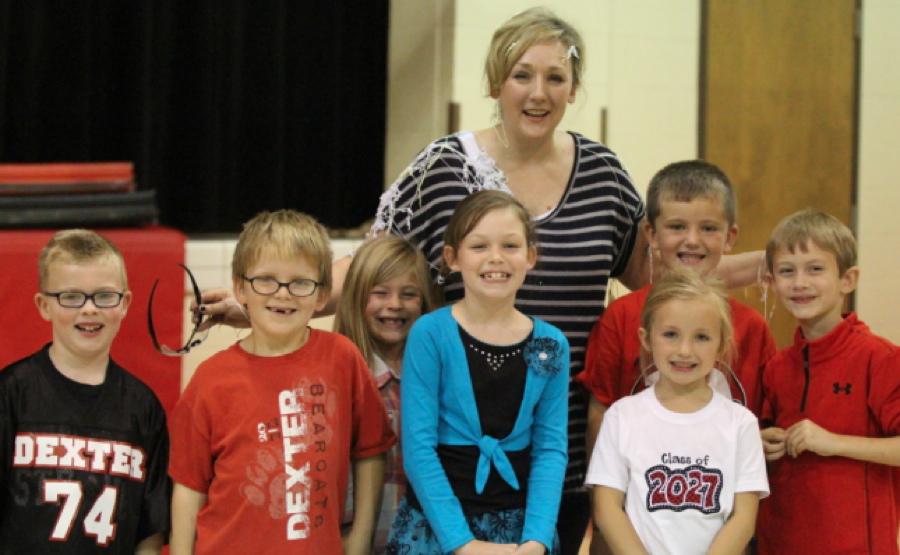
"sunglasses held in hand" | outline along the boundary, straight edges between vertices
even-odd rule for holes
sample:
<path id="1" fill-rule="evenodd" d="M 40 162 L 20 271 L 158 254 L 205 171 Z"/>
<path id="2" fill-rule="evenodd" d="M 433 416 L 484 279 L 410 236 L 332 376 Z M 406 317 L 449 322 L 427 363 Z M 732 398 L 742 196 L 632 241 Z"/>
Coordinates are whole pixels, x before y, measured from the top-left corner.
<path id="1" fill-rule="evenodd" d="M 149 332 L 154 348 L 165 356 L 181 356 L 187 354 L 190 350 L 199 345 L 205 340 L 208 334 L 208 327 L 201 331 L 201 324 L 203 323 L 205 315 L 199 312 L 194 316 L 195 322 L 194 327 L 189 337 L 183 346 L 177 349 L 174 349 L 160 343 L 158 339 L 153 321 L 152 308 L 156 289 L 159 283 L 159 279 L 154 281 L 149 297 L 147 314 L 148 316 L 148 326 Z M 197 308 L 201 306 L 201 291 L 193 274 L 184 264 L 178 264 L 186 273 L 191 283 Z"/>

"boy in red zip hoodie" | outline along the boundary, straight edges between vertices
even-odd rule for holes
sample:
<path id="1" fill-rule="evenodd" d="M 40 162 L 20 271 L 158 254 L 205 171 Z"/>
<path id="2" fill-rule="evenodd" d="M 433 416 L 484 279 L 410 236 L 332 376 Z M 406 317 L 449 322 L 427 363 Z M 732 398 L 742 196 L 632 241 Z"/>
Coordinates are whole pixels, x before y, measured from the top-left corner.
<path id="1" fill-rule="evenodd" d="M 764 400 L 762 437 L 770 474 L 771 496 L 760 504 L 757 533 L 759 554 L 784 553 L 898 554 L 898 520 L 895 500 L 894 467 L 900 466 L 900 355 L 896 346 L 872 333 L 855 313 L 843 314 L 844 299 L 857 286 L 856 243 L 851 231 L 834 217 L 819 211 L 804 210 L 785 218 L 774 230 L 766 248 L 767 263 L 778 299 L 799 322 L 793 344 L 777 353 L 766 367 L 763 380 Z"/>

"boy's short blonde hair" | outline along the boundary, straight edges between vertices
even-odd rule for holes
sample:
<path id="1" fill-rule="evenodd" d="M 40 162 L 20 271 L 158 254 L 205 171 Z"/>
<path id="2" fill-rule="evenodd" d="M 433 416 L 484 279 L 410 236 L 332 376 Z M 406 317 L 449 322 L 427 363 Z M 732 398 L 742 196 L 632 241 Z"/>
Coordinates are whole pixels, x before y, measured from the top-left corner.
<path id="1" fill-rule="evenodd" d="M 70 229 L 57 232 L 53 236 L 43 248 L 40 253 L 38 259 L 39 287 L 43 292 L 48 281 L 51 263 L 62 262 L 81 264 L 107 258 L 116 260 L 120 269 L 123 290 L 128 290 L 127 277 L 123 256 L 120 251 L 112 242 L 93 231 L 85 229 Z"/>
<path id="2" fill-rule="evenodd" d="M 270 256 L 281 259 L 303 256 L 308 258 L 314 266 L 318 266 L 318 278 L 322 290 L 330 290 L 332 279 L 332 255 L 329 236 L 325 228 L 311 216 L 292 210 L 279 210 L 274 212 L 265 211 L 258 214 L 246 223 L 239 237 L 232 260 L 232 278 L 237 281 L 255 264 L 264 256 Z"/>
<path id="3" fill-rule="evenodd" d="M 736 224 L 736 200 L 730 180 L 718 166 L 702 160 L 689 160 L 672 163 L 666 166 L 654 175 L 647 189 L 647 222 L 655 229 L 656 220 L 662 212 L 662 201 L 670 200 L 690 202 L 697 198 L 715 198 L 720 201 L 723 213 L 730 227 Z"/>
<path id="4" fill-rule="evenodd" d="M 857 246 L 855 238 L 851 230 L 836 217 L 819 210 L 809 208 L 791 214 L 779 222 L 772 232 L 766 246 L 766 260 L 769 272 L 774 272 L 774 258 L 778 249 L 784 249 L 793 254 L 798 248 L 802 252 L 806 251 L 809 242 L 834 255 L 838 265 L 839 275 L 843 276 L 846 271 L 857 264 Z"/>
<path id="5" fill-rule="evenodd" d="M 584 65 L 585 48 L 580 34 L 568 23 L 546 8 L 536 7 L 522 12 L 512 17 L 494 32 L 485 62 L 485 75 L 487 79 L 489 96 L 498 94 L 503 83 L 510 74 L 514 65 L 529 48 L 536 44 L 560 41 L 566 50 L 575 47 L 575 53 L 568 56 L 572 70 L 572 90 L 576 90 L 581 83 Z"/>

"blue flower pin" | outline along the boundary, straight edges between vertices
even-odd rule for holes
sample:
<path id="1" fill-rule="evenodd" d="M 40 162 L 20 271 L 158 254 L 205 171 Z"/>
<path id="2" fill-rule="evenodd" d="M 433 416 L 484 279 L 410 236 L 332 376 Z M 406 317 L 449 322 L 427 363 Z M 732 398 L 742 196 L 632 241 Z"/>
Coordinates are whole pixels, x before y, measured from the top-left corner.
<path id="1" fill-rule="evenodd" d="M 544 376 L 550 376 L 560 372 L 560 360 L 562 356 L 562 348 L 557 340 L 547 337 L 538 337 L 533 339 L 526 344 L 524 351 L 525 360 L 529 368 L 533 369 L 538 374 Z"/>

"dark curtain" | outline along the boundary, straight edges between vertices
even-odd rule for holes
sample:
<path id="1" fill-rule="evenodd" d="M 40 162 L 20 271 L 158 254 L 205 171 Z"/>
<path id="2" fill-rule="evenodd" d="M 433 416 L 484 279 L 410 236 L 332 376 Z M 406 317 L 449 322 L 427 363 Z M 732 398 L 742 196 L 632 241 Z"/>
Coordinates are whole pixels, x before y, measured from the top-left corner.
<path id="1" fill-rule="evenodd" d="M 351 227 L 372 216 L 383 184 L 388 0 L 362 2 L 281 0 L 134 0 L 0 0 L 0 162 L 134 160 L 140 189 L 156 188 L 162 223 L 190 232 L 234 232 L 254 214 L 263 209 L 293 208 L 310 213 L 331 227 Z"/>

